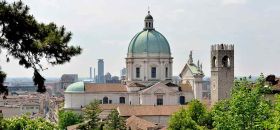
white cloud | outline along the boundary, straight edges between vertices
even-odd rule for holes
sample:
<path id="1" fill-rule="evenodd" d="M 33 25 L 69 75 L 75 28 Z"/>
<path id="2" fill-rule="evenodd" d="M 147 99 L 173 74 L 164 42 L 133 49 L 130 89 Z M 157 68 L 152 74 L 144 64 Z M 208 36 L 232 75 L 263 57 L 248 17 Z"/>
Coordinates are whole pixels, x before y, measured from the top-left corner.
<path id="1" fill-rule="evenodd" d="M 173 13 L 184 13 L 186 11 L 183 9 L 177 9 L 173 11 L 175 12 Z"/>
<path id="2" fill-rule="evenodd" d="M 249 1 L 247 0 L 222 0 L 222 4 L 225 5 L 240 5 L 241 4 L 242 5 L 247 3 Z"/>
<path id="3" fill-rule="evenodd" d="M 104 44 L 106 44 L 112 46 L 117 46 L 115 45 L 120 46 L 127 45 L 129 42 L 129 40 L 103 40 L 99 43 Z"/>

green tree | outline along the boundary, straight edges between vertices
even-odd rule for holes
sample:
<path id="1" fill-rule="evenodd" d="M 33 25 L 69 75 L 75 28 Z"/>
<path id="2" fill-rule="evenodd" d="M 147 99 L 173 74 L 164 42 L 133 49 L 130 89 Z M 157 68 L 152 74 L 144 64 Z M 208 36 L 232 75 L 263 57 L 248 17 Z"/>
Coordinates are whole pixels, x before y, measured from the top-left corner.
<path id="1" fill-rule="evenodd" d="M 185 122 L 181 122 L 180 124 L 184 124 L 184 123 L 188 124 L 192 124 L 194 122 L 196 127 L 199 128 L 207 128 L 211 129 L 212 127 L 212 117 L 211 113 L 208 113 L 206 108 L 199 100 L 193 99 L 187 106 L 187 107 L 180 111 L 178 115 L 175 114 L 173 118 L 174 122 L 174 125 L 177 126 L 178 124 L 176 124 L 178 120 L 181 120 L 182 118 L 186 118 Z M 170 123 L 172 123 L 171 120 Z M 185 126 L 184 128 L 186 128 Z M 172 129 L 174 129 L 173 127 Z"/>
<path id="2" fill-rule="evenodd" d="M 67 128 L 67 126 L 68 126 L 80 123 L 83 121 L 82 116 L 73 112 L 74 111 L 70 111 L 60 110 L 58 114 L 59 121 L 58 122 L 58 127 L 63 130 Z"/>
<path id="3" fill-rule="evenodd" d="M 124 119 L 118 115 L 120 114 L 118 112 L 115 108 L 114 111 L 113 109 L 109 115 L 108 116 L 108 120 L 107 118 L 106 124 L 105 126 L 106 130 L 126 130 L 125 123 Z"/>
<path id="4" fill-rule="evenodd" d="M 240 129 L 244 130 L 261 129 L 268 129 L 269 125 L 268 125 L 271 120 L 273 110 L 272 104 L 264 99 L 263 88 L 265 85 L 265 81 L 263 75 L 254 83 L 244 78 L 235 81 L 231 96 L 232 97 L 228 99 L 223 101 L 218 102 L 214 107 L 212 111 L 213 118 L 214 122 L 214 127 L 219 130 L 230 129 Z"/>
<path id="5" fill-rule="evenodd" d="M 280 128 L 280 95 L 275 95 L 276 101 L 275 99 L 275 104 L 274 109 L 273 116 L 272 120 L 270 124 L 270 129 L 277 130 L 279 130 Z"/>
<path id="6" fill-rule="evenodd" d="M 187 110 L 185 108 L 181 108 L 180 110 L 172 115 L 168 123 L 168 130 L 197 130 L 201 129 L 197 123 L 193 120 L 192 119 L 188 114 Z"/>
<path id="7" fill-rule="evenodd" d="M 2 51 L 1 50 L 5 50 L 7 62 L 9 62 L 11 56 L 12 57 L 19 60 L 19 64 L 27 68 L 31 68 L 34 70 L 34 74 L 33 78 L 34 84 L 38 86 L 38 92 L 44 92 L 46 91 L 44 83 L 45 79 L 41 75 L 39 72 L 48 68 L 44 68 L 41 64 L 43 60 L 52 65 L 56 65 L 65 63 L 70 61 L 71 57 L 75 56 L 81 53 L 81 47 L 69 46 L 68 44 L 71 39 L 72 33 L 66 31 L 65 27 L 59 27 L 53 23 L 46 24 L 37 22 L 31 13 L 29 15 L 29 8 L 26 4 L 25 6 L 22 1 L 12 3 L 8 3 L 4 0 L 0 0 L 0 54 Z"/>
<path id="8" fill-rule="evenodd" d="M 4 125 L 5 123 L 3 119 L 4 118 L 3 115 L 2 110 L 0 110 L 0 130 L 3 130 L 4 129 Z"/>
<path id="9" fill-rule="evenodd" d="M 199 125 L 210 129 L 214 126 L 212 126 L 213 121 L 212 119 L 212 115 L 211 113 L 207 111 L 206 106 L 198 100 L 196 99 L 192 100 L 187 106 L 186 113 L 187 111 L 187 113 L 191 118 L 193 120 Z"/>
<path id="10" fill-rule="evenodd" d="M 193 120 L 199 125 L 204 125 L 207 114 L 207 112 L 206 108 L 199 100 L 195 99 L 193 100 L 188 104 L 187 108 L 187 112 L 188 114 L 191 118 Z"/>
<path id="11" fill-rule="evenodd" d="M 3 130 L 52 130 L 57 129 L 56 125 L 45 120 L 46 119 L 40 118 L 36 118 L 32 119 L 27 116 L 28 115 L 23 115 L 23 116 L 11 118 L 5 119 L 2 120 L 2 126 L 1 126 Z"/>
<path id="12" fill-rule="evenodd" d="M 99 106 L 99 103 L 96 99 L 95 101 L 90 103 L 83 108 L 83 112 L 85 123 L 78 128 L 82 128 L 81 129 L 93 130 L 97 129 L 101 127 L 100 118 L 98 117 L 101 112 L 101 110 Z"/>

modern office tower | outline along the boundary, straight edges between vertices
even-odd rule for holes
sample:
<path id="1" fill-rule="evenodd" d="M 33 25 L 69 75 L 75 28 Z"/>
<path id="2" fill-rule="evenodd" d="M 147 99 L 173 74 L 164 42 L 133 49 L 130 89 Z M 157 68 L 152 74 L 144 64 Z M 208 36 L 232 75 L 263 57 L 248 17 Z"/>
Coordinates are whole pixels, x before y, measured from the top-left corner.
<path id="1" fill-rule="evenodd" d="M 103 59 L 98 59 L 98 72 L 97 83 L 105 83 L 104 74 L 104 63 Z"/>
<path id="2" fill-rule="evenodd" d="M 93 79 L 92 74 L 92 67 L 90 67 L 90 73 L 89 71 L 90 77 L 88 78 Z"/>

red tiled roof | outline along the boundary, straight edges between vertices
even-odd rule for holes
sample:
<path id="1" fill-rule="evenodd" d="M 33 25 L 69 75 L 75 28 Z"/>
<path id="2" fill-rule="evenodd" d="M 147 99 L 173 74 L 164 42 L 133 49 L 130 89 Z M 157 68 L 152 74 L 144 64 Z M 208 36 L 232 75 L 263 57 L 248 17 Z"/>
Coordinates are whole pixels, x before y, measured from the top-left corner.
<path id="1" fill-rule="evenodd" d="M 173 114 L 175 112 L 176 112 L 181 108 L 185 106 L 177 105 L 165 105 L 161 106 L 147 105 L 122 105 L 117 108 L 121 116 L 133 116 L 131 115 L 140 116 L 169 116 Z"/>
<path id="2" fill-rule="evenodd" d="M 125 86 L 121 84 L 105 84 L 89 83 L 85 83 L 85 92 L 127 92 L 127 90 Z"/>
<path id="3" fill-rule="evenodd" d="M 127 85 L 129 87 L 147 87 L 145 85 L 135 82 L 133 82 Z"/>
<path id="4" fill-rule="evenodd" d="M 136 129 L 147 130 L 149 128 L 153 128 L 158 126 L 156 124 L 140 118 L 133 115 L 134 116 L 132 116 L 127 119 L 126 120 L 126 126 L 132 128 Z"/>

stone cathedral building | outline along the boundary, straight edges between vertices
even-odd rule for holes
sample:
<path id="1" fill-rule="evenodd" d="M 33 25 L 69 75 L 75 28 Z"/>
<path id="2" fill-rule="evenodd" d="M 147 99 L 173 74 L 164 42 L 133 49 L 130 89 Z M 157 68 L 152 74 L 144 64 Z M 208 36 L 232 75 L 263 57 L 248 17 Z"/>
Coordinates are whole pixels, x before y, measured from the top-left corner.
<path id="1" fill-rule="evenodd" d="M 126 58 L 125 58 L 127 73 L 126 80 L 118 84 L 104 84 L 88 82 L 79 82 L 69 85 L 64 93 L 65 99 L 64 109 L 79 111 L 86 105 L 95 100 L 97 100 L 102 104 L 110 104 L 118 106 L 118 112 L 126 112 L 133 108 L 136 111 L 139 107 L 139 111 L 146 110 L 149 110 L 142 113 L 155 109 L 155 113 L 162 111 L 163 113 L 159 114 L 160 117 L 150 117 L 144 118 L 150 121 L 166 125 L 168 118 L 171 114 L 179 109 L 180 105 L 186 104 L 188 102 L 193 99 L 203 100 L 205 95 L 203 94 L 204 78 L 204 74 L 202 70 L 202 64 L 198 62 L 196 65 L 193 61 L 192 52 L 190 52 L 188 61 L 182 70 L 180 76 L 182 80 L 180 84 L 176 84 L 172 83 L 173 65 L 173 59 L 169 43 L 165 36 L 163 35 L 154 28 L 154 20 L 149 11 L 144 20 L 144 28 L 132 38 L 129 44 Z M 211 48 L 211 91 L 212 102 L 229 97 L 230 89 L 233 83 L 234 71 L 234 49 L 233 45 L 222 45 L 213 45 Z M 164 111 L 168 111 L 169 115 L 165 115 Z M 164 106 L 162 107 L 154 107 L 156 106 Z M 132 116 L 126 114 L 127 117 Z M 128 105 L 125 107 L 122 105 Z"/>
<path id="2" fill-rule="evenodd" d="M 128 47 L 126 60 L 127 76 L 126 80 L 120 84 L 105 84 L 81 82 L 75 83 L 69 86 L 68 87 L 65 92 L 65 108 L 75 109 L 79 109 L 94 100 L 98 100 L 103 104 L 117 104 L 140 105 L 177 105 L 184 104 L 192 99 L 193 99 L 193 91 L 190 84 L 178 85 L 172 83 L 173 58 L 171 54 L 171 50 L 167 39 L 159 32 L 154 27 L 153 17 L 148 13 L 144 20 L 144 26 L 143 30 L 136 34 L 132 39 Z"/>

